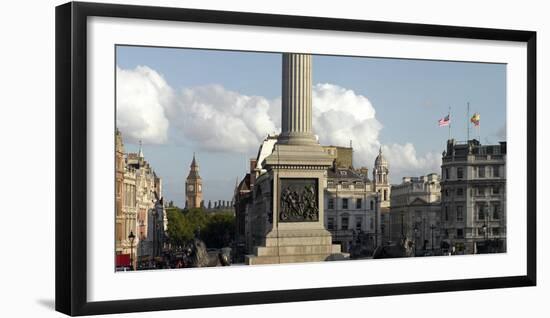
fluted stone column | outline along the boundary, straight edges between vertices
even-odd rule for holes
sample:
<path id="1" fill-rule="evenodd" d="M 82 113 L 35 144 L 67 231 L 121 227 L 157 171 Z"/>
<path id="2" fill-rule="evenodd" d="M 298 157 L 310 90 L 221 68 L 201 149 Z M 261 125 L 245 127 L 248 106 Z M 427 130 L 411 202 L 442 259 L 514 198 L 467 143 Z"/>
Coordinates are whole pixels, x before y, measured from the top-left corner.
<path id="1" fill-rule="evenodd" d="M 308 54 L 303 54 L 283 53 L 282 72 L 282 133 L 279 142 L 285 144 L 307 144 L 316 143 L 316 139 L 312 132 L 312 57 Z"/>

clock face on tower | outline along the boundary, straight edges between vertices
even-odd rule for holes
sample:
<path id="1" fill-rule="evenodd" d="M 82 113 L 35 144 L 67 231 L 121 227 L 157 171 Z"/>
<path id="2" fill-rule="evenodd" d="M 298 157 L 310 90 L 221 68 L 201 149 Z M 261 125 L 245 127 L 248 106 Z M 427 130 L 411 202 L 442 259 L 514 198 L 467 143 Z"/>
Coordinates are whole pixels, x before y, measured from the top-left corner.
<path id="1" fill-rule="evenodd" d="M 194 186 L 192 185 L 188 185 L 188 189 L 189 191 L 193 191 L 194 190 Z"/>

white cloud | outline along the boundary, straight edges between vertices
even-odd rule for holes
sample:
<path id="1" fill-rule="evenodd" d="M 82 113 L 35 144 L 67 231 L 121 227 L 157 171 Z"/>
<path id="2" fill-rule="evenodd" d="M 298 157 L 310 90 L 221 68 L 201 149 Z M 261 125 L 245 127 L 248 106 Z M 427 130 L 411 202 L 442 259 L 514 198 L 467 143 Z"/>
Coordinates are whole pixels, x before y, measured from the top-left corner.
<path id="1" fill-rule="evenodd" d="M 321 143 L 327 145 L 348 146 L 351 139 L 354 149 L 354 165 L 372 166 L 380 144 L 378 140 L 379 133 L 382 128 L 382 124 L 375 118 L 376 112 L 370 101 L 364 96 L 357 94 L 352 90 L 347 89 L 331 84 L 316 84 L 313 88 L 313 130 L 319 137 Z"/>
<path id="2" fill-rule="evenodd" d="M 125 139 L 131 142 L 135 142 L 141 140 L 145 143 L 159 144 L 167 141 L 168 135 L 169 121 L 165 115 L 165 110 L 173 101 L 173 95 L 172 90 L 160 74 L 146 66 L 137 66 L 135 69 L 129 70 L 117 67 L 117 126 L 123 134 Z"/>
<path id="3" fill-rule="evenodd" d="M 181 142 L 203 150 L 218 151 L 255 152 L 261 141 L 267 133 L 273 133 L 279 131 L 269 113 L 270 107 L 270 101 L 263 97 L 243 95 L 226 89 L 218 84 L 183 89 L 177 96 L 177 101 L 168 107 L 167 113 L 173 125 L 175 134 L 173 137 L 176 142 Z"/>
<path id="4" fill-rule="evenodd" d="M 354 151 L 354 166 L 367 166 L 372 169 L 381 144 L 379 140 L 379 136 L 383 126 L 376 118 L 376 111 L 367 97 L 355 93 L 354 91 L 330 84 L 316 84 L 313 89 L 313 125 L 315 133 L 319 135 L 321 144 L 328 145 L 348 146 L 352 140 Z M 418 155 L 412 143 L 399 144 L 395 143 L 388 145 L 382 145 L 382 150 L 390 166 L 390 176 L 394 182 L 399 182 L 403 176 L 414 176 L 423 175 L 433 172 L 440 173 L 441 155 L 434 153 L 427 153 L 423 155 Z"/>
<path id="5" fill-rule="evenodd" d="M 261 141 L 269 133 L 280 132 L 281 110 L 281 98 L 270 100 L 260 96 L 250 96 L 231 91 L 220 85 L 210 85 L 186 88 L 176 93 L 158 73 L 147 67 L 138 67 L 133 70 L 118 70 L 118 87 L 117 124 L 122 131 L 132 139 L 142 139 L 147 142 L 156 143 L 174 142 L 184 144 L 201 151 L 229 151 L 255 154 Z M 383 126 L 376 118 L 376 110 L 367 97 L 333 84 L 324 83 L 313 85 L 313 128 L 323 145 L 347 146 L 352 139 L 354 150 L 354 165 L 372 168 L 380 146 L 379 136 Z M 440 171 L 441 154 L 432 153 L 418 155 L 413 143 L 383 145 L 383 152 L 389 162 L 391 179 L 398 182 L 403 176 L 415 176 Z"/>
<path id="6" fill-rule="evenodd" d="M 429 152 L 421 156 L 418 155 L 414 146 L 412 143 L 407 143 L 403 144 L 397 144 L 383 145 L 382 149 L 384 156 L 388 159 L 390 167 L 390 174 L 394 182 L 400 182 L 402 177 L 409 176 L 416 176 L 425 175 L 431 173 L 436 173 L 440 174 L 441 158 L 441 154 Z"/>

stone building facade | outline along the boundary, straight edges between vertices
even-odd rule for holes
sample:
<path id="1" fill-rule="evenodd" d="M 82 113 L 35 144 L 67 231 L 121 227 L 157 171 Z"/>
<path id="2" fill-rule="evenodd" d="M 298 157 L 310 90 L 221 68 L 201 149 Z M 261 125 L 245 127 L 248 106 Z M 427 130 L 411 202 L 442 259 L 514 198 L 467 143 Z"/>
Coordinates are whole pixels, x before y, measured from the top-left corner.
<path id="1" fill-rule="evenodd" d="M 334 162 L 337 167 L 344 168 L 353 168 L 353 147 L 327 146 L 322 146 L 324 150 Z"/>
<path id="2" fill-rule="evenodd" d="M 196 161 L 195 155 L 194 153 L 192 162 L 190 166 L 190 171 L 185 183 L 185 193 L 186 199 L 185 208 L 196 208 L 203 207 L 204 203 L 202 197 L 202 179 L 199 174 L 199 166 Z"/>
<path id="3" fill-rule="evenodd" d="M 506 141 L 493 145 L 483 145 L 476 139 L 460 143 L 451 138 L 447 143 L 447 147 L 442 156 L 442 180 L 441 184 L 442 200 L 442 239 L 456 253 L 467 253 L 506 252 Z"/>
<path id="4" fill-rule="evenodd" d="M 475 139 L 462 143 L 452 139 L 447 142 L 447 148 L 443 153 L 443 161 L 441 166 L 442 180 L 441 184 L 442 202 L 442 232 L 443 240 L 457 253 L 467 253 L 506 252 L 506 142 L 501 142 L 496 145 L 483 145 Z"/>
<path id="5" fill-rule="evenodd" d="M 115 253 L 117 256 L 117 266 L 128 266 L 126 258 L 132 261 L 133 268 L 136 268 L 140 257 L 139 252 L 140 241 L 145 240 L 148 234 L 148 229 L 149 215 L 154 206 L 155 198 L 161 196 L 162 192 L 162 181 L 155 173 L 150 164 L 145 160 L 141 144 L 138 153 L 125 153 L 122 135 L 117 129 L 115 137 L 115 163 L 116 167 L 115 176 Z M 164 214 L 162 223 L 166 224 L 167 220 Z M 129 238 L 131 233 L 134 237 L 133 243 Z"/>
<path id="6" fill-rule="evenodd" d="M 239 181 L 235 187 L 233 200 L 235 212 L 235 260 L 238 262 L 244 262 L 244 255 L 252 253 L 250 247 L 250 243 L 248 239 L 250 236 L 250 230 L 247 217 L 252 201 L 252 192 L 254 187 L 256 175 L 255 169 L 257 161 L 255 157 L 249 160 L 249 171 L 242 180 Z"/>
<path id="7" fill-rule="evenodd" d="M 366 169 L 363 169 L 363 173 L 352 168 L 345 168 L 336 166 L 337 162 L 335 160 L 335 166 L 327 171 L 328 176 L 325 191 L 325 224 L 327 229 L 332 233 L 333 239 L 333 243 L 341 245 L 344 252 L 350 252 L 360 246 L 372 253 L 375 247 L 381 243 L 380 220 L 380 206 L 377 200 L 377 194 L 373 190 L 373 186 L 368 177 Z"/>
<path id="8" fill-rule="evenodd" d="M 401 184 L 392 186 L 391 202 L 389 223 L 390 233 L 390 240 L 394 242 L 398 242 L 404 237 L 414 242 L 416 254 L 424 254 L 429 251 L 433 253 L 440 248 L 441 204 L 441 192 L 440 179 L 439 175 L 433 173 L 426 176 L 416 177 L 404 177 Z"/>

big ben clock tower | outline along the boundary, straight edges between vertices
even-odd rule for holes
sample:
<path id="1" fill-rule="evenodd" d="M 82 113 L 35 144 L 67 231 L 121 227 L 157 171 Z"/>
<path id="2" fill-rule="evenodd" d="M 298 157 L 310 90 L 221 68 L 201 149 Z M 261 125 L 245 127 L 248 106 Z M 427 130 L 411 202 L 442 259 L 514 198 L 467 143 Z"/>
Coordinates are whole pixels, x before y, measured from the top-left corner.
<path id="1" fill-rule="evenodd" d="M 199 174 L 199 167 L 196 161 L 194 153 L 192 162 L 190 167 L 190 171 L 185 183 L 186 189 L 185 188 L 186 196 L 186 204 L 187 208 L 198 208 L 201 206 L 202 198 L 202 180 Z"/>

